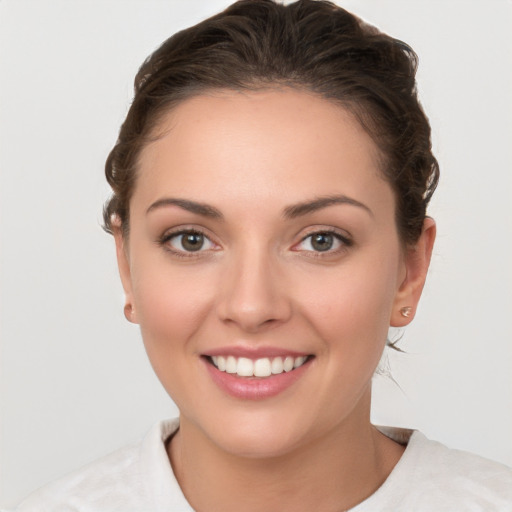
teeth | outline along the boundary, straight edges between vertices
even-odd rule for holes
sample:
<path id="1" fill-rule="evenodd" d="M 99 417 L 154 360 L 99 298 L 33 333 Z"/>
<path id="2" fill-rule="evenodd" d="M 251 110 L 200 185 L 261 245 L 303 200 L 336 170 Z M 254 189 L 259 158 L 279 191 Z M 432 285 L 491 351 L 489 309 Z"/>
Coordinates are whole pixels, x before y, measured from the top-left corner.
<path id="1" fill-rule="evenodd" d="M 267 377 L 271 375 L 272 374 L 271 367 L 271 363 L 269 359 L 267 358 L 262 358 L 264 359 L 259 359 L 254 362 L 254 371 L 253 375 L 256 377 Z"/>
<path id="2" fill-rule="evenodd" d="M 303 365 L 307 359 L 306 355 L 297 357 L 288 356 L 284 358 L 280 357 L 271 358 L 262 358 L 255 360 L 243 357 L 237 358 L 233 356 L 212 356 L 211 359 L 214 365 L 220 370 L 243 377 L 267 377 L 285 372 L 289 372 Z"/>
<path id="3" fill-rule="evenodd" d="M 247 358 L 242 357 L 238 359 L 237 369 L 236 373 L 238 374 L 236 375 L 242 376 L 249 377 L 254 375 L 254 365 L 253 361 Z"/>
<path id="4" fill-rule="evenodd" d="M 228 373 L 237 373 L 237 360 L 232 356 L 228 356 L 226 360 L 226 366 L 225 371 Z"/>
<path id="5" fill-rule="evenodd" d="M 283 364 L 285 373 L 286 372 L 288 372 L 292 370 L 294 366 L 294 358 L 290 356 L 289 356 L 287 357 L 286 357 Z"/>
<path id="6" fill-rule="evenodd" d="M 271 373 L 274 374 L 279 374 L 283 372 L 284 370 L 283 365 L 283 361 L 281 357 L 277 357 L 272 360 L 271 367 Z"/>
<path id="7" fill-rule="evenodd" d="M 305 356 L 303 356 L 295 358 L 294 363 L 294 368 L 297 368 L 301 366 L 305 362 L 306 358 Z"/>

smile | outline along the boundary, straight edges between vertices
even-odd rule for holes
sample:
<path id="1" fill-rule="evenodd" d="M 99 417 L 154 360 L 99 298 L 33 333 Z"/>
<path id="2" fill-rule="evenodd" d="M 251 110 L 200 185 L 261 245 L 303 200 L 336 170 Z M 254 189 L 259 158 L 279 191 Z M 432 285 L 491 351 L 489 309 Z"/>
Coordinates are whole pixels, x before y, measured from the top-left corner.
<path id="1" fill-rule="evenodd" d="M 205 368 L 213 381 L 222 391 L 235 398 L 246 400 L 261 400 L 273 397 L 282 393 L 299 381 L 303 380 L 305 375 L 311 367 L 315 356 L 311 354 L 289 352 L 274 348 L 267 348 L 259 350 L 235 347 L 231 349 L 217 349 L 214 353 L 204 354 L 202 358 Z"/>
<path id="2" fill-rule="evenodd" d="M 210 356 L 209 359 L 212 363 L 219 371 L 231 374 L 235 374 L 240 377 L 252 377 L 263 378 L 281 374 L 286 372 L 290 372 L 300 367 L 307 361 L 309 356 L 301 356 L 295 357 L 291 356 L 267 358 L 267 357 L 254 360 L 244 357 L 236 357 L 232 355 L 220 356 Z"/>

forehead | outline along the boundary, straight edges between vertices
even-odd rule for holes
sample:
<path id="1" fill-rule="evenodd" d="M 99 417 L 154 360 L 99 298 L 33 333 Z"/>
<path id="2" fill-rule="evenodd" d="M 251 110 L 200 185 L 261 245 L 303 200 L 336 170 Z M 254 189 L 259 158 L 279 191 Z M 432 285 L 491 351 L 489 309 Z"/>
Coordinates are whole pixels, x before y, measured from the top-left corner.
<path id="1" fill-rule="evenodd" d="M 245 197 L 246 201 L 289 202 L 301 201 L 304 195 L 317 196 L 337 193 L 353 196 L 366 196 L 367 201 L 381 201 L 385 196 L 390 197 L 391 189 L 383 179 L 379 167 L 379 150 L 370 137 L 349 112 L 334 103 L 307 92 L 286 89 L 272 90 L 242 93 L 229 91 L 201 95 L 184 101 L 166 115 L 158 127 L 156 140 L 145 147 L 139 158 L 138 177 L 134 199 L 151 202 L 166 194 L 179 195 L 209 202 Z"/>

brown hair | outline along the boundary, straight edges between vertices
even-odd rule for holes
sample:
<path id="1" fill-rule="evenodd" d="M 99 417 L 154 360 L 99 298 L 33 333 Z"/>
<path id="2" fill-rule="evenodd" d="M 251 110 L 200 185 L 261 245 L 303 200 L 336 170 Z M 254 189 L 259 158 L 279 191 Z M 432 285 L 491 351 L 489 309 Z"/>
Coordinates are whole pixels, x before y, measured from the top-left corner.
<path id="1" fill-rule="evenodd" d="M 286 6 L 271 0 L 241 0 L 214 16 L 169 38 L 143 63 L 135 79 L 135 96 L 117 140 L 106 161 L 105 173 L 114 193 L 104 207 L 104 229 L 112 234 L 112 219 L 117 216 L 126 235 L 129 227 L 129 204 L 136 180 L 138 155 L 151 138 L 158 121 L 177 103 L 211 89 L 255 90 L 276 86 L 286 86 L 310 91 L 339 104 L 353 113 L 378 146 L 383 156 L 382 171 L 395 192 L 397 226 L 402 242 L 413 244 L 420 235 L 428 203 L 438 182 L 439 170 L 437 162 L 431 151 L 430 126 L 417 98 L 415 78 L 418 57 L 409 46 L 380 32 L 331 2 L 319 0 L 300 0 Z"/>

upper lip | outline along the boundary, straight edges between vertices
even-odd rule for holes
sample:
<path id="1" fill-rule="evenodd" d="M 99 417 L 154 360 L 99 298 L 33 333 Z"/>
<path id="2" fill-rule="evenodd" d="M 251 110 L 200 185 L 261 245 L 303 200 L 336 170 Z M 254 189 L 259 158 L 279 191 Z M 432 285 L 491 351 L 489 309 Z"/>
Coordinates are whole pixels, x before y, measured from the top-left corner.
<path id="1" fill-rule="evenodd" d="M 276 347 L 262 346 L 249 346 L 234 345 L 230 346 L 220 347 L 208 350 L 201 354 L 208 357 L 215 356 L 226 356 L 243 357 L 256 360 L 261 358 L 282 357 L 290 356 L 295 357 L 308 356 L 310 353 L 299 351 Z"/>

